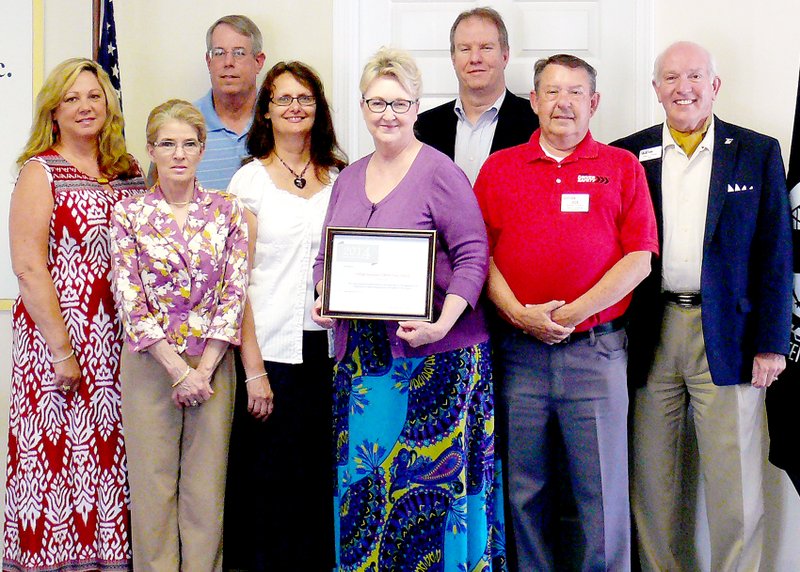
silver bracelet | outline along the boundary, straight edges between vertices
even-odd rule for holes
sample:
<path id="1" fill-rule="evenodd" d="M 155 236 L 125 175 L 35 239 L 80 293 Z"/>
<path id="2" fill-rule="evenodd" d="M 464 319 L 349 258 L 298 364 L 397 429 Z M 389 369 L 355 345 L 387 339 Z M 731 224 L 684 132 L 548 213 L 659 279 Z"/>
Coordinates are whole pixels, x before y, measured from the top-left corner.
<path id="1" fill-rule="evenodd" d="M 267 373 L 265 371 L 264 373 L 245 379 L 245 384 L 249 383 L 249 382 L 262 377 L 266 377 L 267 375 Z"/>
<path id="2" fill-rule="evenodd" d="M 75 356 L 75 352 L 73 348 L 66 356 L 58 359 L 54 360 L 51 362 L 53 365 L 61 363 L 66 361 Z"/>

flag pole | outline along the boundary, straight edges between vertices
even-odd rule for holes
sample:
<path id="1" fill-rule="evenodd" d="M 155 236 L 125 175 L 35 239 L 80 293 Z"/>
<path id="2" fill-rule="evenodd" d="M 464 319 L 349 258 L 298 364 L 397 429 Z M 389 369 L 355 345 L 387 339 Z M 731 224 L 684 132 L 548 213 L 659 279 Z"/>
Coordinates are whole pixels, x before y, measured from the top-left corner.
<path id="1" fill-rule="evenodd" d="M 93 7 L 92 16 L 93 20 L 92 33 L 92 59 L 97 60 L 99 47 L 100 33 L 101 0 L 93 0 Z"/>

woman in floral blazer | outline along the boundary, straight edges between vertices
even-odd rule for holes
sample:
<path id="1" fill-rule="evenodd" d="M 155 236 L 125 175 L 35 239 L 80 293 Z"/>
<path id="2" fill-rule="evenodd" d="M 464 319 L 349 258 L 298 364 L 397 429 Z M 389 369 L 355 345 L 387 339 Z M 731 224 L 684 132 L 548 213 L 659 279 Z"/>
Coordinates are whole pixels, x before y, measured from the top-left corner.
<path id="1" fill-rule="evenodd" d="M 222 515 L 228 443 L 233 407 L 234 365 L 230 345 L 238 345 L 248 273 L 248 238 L 243 211 L 235 197 L 224 192 L 204 190 L 195 180 L 195 171 L 203 152 L 206 130 L 201 113 L 187 101 L 171 100 L 153 109 L 147 122 L 147 150 L 156 167 L 159 180 L 145 195 L 117 203 L 112 224 L 113 274 L 116 302 L 124 328 L 126 348 L 121 359 L 122 413 L 127 448 L 131 499 L 133 548 L 136 571 L 222 570 Z"/>

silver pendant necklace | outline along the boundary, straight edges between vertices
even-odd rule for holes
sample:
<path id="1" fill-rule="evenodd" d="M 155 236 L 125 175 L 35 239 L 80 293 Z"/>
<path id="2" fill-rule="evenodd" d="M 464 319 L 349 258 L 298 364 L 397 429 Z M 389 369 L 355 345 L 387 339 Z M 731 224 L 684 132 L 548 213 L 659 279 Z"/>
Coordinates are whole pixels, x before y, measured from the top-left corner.
<path id="1" fill-rule="evenodd" d="M 311 160 L 309 157 L 309 159 L 299 175 L 285 162 L 275 153 L 276 156 L 283 166 L 295 177 L 293 181 L 294 185 L 299 189 L 303 189 L 306 185 L 306 179 L 303 177 L 310 164 Z"/>

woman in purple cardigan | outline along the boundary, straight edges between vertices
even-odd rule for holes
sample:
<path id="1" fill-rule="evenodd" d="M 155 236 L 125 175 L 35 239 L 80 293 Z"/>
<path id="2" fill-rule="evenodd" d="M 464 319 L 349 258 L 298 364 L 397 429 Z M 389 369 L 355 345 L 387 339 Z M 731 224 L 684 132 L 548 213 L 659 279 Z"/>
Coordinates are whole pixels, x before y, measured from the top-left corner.
<path id="1" fill-rule="evenodd" d="M 345 169 L 335 182 L 324 226 L 337 226 L 437 230 L 433 321 L 330 320 L 320 317 L 318 303 L 313 316 L 321 325 L 334 328 L 337 365 L 334 378 L 334 420 L 337 487 L 335 495 L 339 570 L 411 570 L 446 561 L 449 569 L 504 568 L 502 529 L 492 525 L 502 521 L 502 508 L 495 495 L 493 390 L 487 328 L 478 301 L 488 270 L 488 245 L 482 216 L 466 176 L 449 158 L 417 140 L 412 129 L 417 117 L 421 78 L 414 61 L 405 52 L 383 48 L 366 65 L 360 82 L 363 118 L 374 140 L 376 151 Z M 314 269 L 318 291 L 322 288 L 323 246 Z"/>

